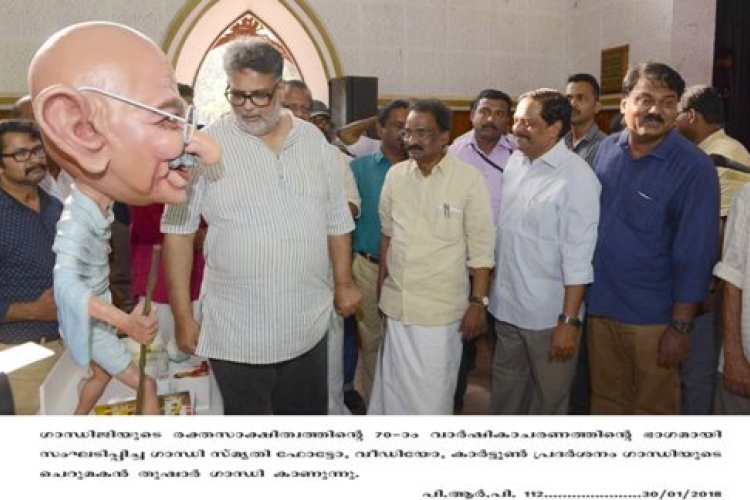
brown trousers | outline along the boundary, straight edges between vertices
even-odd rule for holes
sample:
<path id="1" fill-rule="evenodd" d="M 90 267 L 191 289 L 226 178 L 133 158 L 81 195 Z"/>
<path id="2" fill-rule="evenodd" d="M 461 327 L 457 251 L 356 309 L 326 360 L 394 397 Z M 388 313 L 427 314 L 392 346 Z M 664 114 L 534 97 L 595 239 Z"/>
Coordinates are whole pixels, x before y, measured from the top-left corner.
<path id="1" fill-rule="evenodd" d="M 591 415 L 680 415 L 680 370 L 660 368 L 657 364 L 659 338 L 667 325 L 632 325 L 597 316 L 589 316 L 587 320 L 588 349 L 591 371 Z"/>

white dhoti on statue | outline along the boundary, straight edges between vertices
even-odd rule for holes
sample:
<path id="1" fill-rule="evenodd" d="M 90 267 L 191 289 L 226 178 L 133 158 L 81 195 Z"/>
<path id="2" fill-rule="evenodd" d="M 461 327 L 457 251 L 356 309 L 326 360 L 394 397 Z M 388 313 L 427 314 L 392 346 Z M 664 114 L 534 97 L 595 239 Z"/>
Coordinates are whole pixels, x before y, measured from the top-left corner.
<path id="1" fill-rule="evenodd" d="M 462 350 L 461 337 L 459 331 L 460 321 L 442 326 L 428 326 L 406 325 L 399 321 L 386 317 L 386 328 L 384 340 L 379 353 L 377 369 L 368 411 L 369 415 L 451 415 L 453 411 L 453 401 Z"/>

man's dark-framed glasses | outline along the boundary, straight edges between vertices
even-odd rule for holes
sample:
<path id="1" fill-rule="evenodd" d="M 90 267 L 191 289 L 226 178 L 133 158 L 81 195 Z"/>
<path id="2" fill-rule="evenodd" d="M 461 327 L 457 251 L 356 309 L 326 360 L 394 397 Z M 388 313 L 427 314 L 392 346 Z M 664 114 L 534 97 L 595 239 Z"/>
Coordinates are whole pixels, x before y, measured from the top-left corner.
<path id="1" fill-rule="evenodd" d="M 270 90 L 260 90 L 247 93 L 236 90 L 231 90 L 228 84 L 224 94 L 227 100 L 231 105 L 239 107 L 244 105 L 248 99 L 255 107 L 266 107 L 270 105 L 274 98 L 277 87 L 281 80 L 277 80 Z"/>
<path id="2" fill-rule="evenodd" d="M 430 139 L 436 132 L 435 130 L 427 129 L 418 129 L 414 130 L 406 129 L 402 129 L 399 134 L 402 139 L 406 141 L 413 139 L 420 141 L 424 141 Z"/>
<path id="3" fill-rule="evenodd" d="M 46 155 L 44 147 L 42 144 L 40 144 L 30 149 L 19 149 L 11 153 L 5 154 L 0 155 L 0 156 L 5 157 L 13 157 L 15 161 L 19 163 L 23 163 L 29 161 L 32 155 L 39 157 L 43 157 Z"/>

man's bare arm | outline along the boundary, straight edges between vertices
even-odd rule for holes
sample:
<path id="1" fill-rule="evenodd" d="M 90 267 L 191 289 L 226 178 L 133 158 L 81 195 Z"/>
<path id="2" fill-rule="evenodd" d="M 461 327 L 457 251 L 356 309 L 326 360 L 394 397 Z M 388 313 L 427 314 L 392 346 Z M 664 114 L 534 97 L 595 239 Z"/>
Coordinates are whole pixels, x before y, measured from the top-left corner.
<path id="1" fill-rule="evenodd" d="M 337 313 L 344 317 L 354 314 L 361 301 L 361 295 L 354 283 L 352 275 L 351 266 L 352 253 L 351 246 L 351 233 L 337 235 L 328 235 L 328 241 L 329 251 L 333 268 L 334 288 L 334 303 Z"/>
<path id="2" fill-rule="evenodd" d="M 193 262 L 195 233 L 190 234 L 164 234 L 163 250 L 164 268 L 168 287 L 170 304 L 175 324 L 175 335 L 179 349 L 186 353 L 195 353 L 199 328 L 193 316 L 190 292 L 190 282 Z"/>
<path id="3" fill-rule="evenodd" d="M 722 312 L 724 355 L 725 364 L 723 375 L 723 383 L 728 390 L 745 397 L 750 397 L 750 364 L 745 356 L 742 344 L 741 331 L 742 290 L 728 282 L 723 282 L 723 288 Z"/>
<path id="4" fill-rule="evenodd" d="M 337 135 L 342 142 L 346 145 L 351 145 L 358 141 L 363 134 L 368 130 L 377 124 L 377 116 L 373 116 L 368 118 L 356 121 L 348 124 L 342 127 L 337 131 Z"/>

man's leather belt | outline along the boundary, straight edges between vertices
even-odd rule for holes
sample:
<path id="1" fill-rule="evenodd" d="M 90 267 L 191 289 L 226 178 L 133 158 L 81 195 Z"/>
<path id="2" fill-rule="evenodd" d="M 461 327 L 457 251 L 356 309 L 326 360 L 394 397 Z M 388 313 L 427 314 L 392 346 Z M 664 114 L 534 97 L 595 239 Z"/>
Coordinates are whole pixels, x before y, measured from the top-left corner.
<path id="1" fill-rule="evenodd" d="M 358 254 L 363 257 L 370 262 L 375 264 L 379 264 L 379 258 L 370 254 L 366 252 L 355 252 Z"/>

